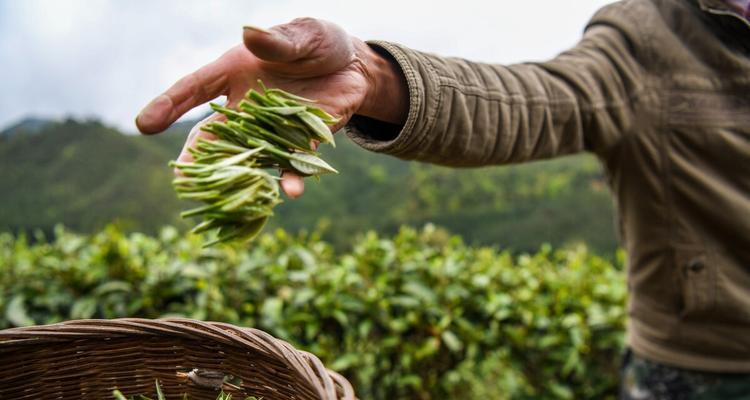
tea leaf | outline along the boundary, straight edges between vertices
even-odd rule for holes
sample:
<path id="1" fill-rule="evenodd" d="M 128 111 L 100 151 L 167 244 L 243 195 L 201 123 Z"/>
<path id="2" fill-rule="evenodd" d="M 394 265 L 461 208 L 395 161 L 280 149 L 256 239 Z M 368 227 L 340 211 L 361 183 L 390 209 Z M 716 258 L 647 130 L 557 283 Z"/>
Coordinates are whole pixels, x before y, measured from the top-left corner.
<path id="1" fill-rule="evenodd" d="M 280 97 L 290 100 L 297 101 L 305 103 L 316 103 L 316 101 L 310 99 L 295 95 L 277 88 L 275 89 L 268 89 L 264 91 L 270 95 L 277 95 Z"/>
<path id="2" fill-rule="evenodd" d="M 335 148 L 335 141 L 333 135 L 327 125 L 319 118 L 313 114 L 308 111 L 304 111 L 296 115 L 309 127 L 314 131 L 316 135 L 322 142 L 330 144 Z"/>
<path id="3" fill-rule="evenodd" d="M 25 305 L 25 300 L 24 296 L 20 295 L 15 295 L 12 299 L 8 305 L 6 311 L 6 319 L 10 322 L 15 326 L 20 327 L 26 326 L 30 326 L 35 324 L 33 320 L 27 313 Z"/>
<path id="4" fill-rule="evenodd" d="M 157 400 L 166 400 L 164 395 L 161 389 L 158 379 L 155 381 L 155 385 L 157 394 Z"/>
<path id="5" fill-rule="evenodd" d="M 305 175 L 319 175 L 329 173 L 337 173 L 339 172 L 323 160 L 313 155 L 305 153 L 295 153 L 289 160 L 293 168 Z"/>
<path id="6" fill-rule="evenodd" d="M 441 333 L 441 338 L 448 349 L 453 352 L 457 352 L 461 350 L 463 346 L 460 340 L 453 332 L 449 331 L 445 331 Z"/>
<path id="7" fill-rule="evenodd" d="M 280 115 L 288 116 L 297 114 L 306 110 L 307 107 L 303 106 L 289 106 L 281 107 L 275 106 L 277 107 L 260 107 L 261 110 L 271 112 Z"/>
<path id="8" fill-rule="evenodd" d="M 113 390 L 112 394 L 115 399 L 118 400 L 129 400 L 118 390 Z"/>
<path id="9" fill-rule="evenodd" d="M 307 107 L 307 111 L 319 117 L 322 121 L 328 125 L 336 124 L 341 120 L 335 117 L 321 109 L 313 107 Z"/>

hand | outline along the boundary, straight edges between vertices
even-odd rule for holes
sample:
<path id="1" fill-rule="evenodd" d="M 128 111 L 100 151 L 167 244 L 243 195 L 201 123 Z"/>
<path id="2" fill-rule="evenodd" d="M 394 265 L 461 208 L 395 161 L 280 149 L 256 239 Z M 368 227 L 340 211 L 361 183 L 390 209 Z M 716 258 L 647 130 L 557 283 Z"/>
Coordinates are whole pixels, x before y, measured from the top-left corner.
<path id="1" fill-rule="evenodd" d="M 223 95 L 227 96 L 228 106 L 234 106 L 242 99 L 249 88 L 254 87 L 259 78 L 267 87 L 277 87 L 307 98 L 317 99 L 320 107 L 342 120 L 332 128 L 334 132 L 343 127 L 354 113 L 393 123 L 404 123 L 408 109 L 408 90 L 402 74 L 397 67 L 374 51 L 363 42 L 349 35 L 339 27 L 331 23 L 310 18 L 303 18 L 266 30 L 247 26 L 243 33 L 244 44 L 232 48 L 216 60 L 181 79 L 147 105 L 136 118 L 136 125 L 143 134 L 153 134 L 163 131 L 189 110 Z M 201 138 L 214 139 L 212 135 L 199 129 L 204 123 L 224 118 L 221 114 L 213 114 L 193 128 L 178 159 L 182 161 L 192 161 L 192 156 L 187 150 Z M 302 178 L 286 170 L 282 175 L 282 188 L 289 197 L 295 198 L 303 194 L 304 184 Z"/>

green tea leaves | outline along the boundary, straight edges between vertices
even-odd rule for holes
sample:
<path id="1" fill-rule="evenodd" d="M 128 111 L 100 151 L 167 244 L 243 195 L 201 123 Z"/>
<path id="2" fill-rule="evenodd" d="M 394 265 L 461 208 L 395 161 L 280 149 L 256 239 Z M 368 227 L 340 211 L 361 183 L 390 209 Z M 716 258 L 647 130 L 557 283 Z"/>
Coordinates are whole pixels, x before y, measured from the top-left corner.
<path id="1" fill-rule="evenodd" d="M 316 135 L 322 142 L 330 144 L 335 148 L 335 142 L 333 136 L 328 127 L 320 118 L 313 114 L 304 110 L 297 115 L 306 125 L 314 131 Z"/>
<path id="2" fill-rule="evenodd" d="M 234 109 L 211 103 L 212 109 L 226 117 L 226 121 L 209 123 L 200 129 L 216 136 L 216 140 L 200 140 L 190 150 L 193 162 L 173 162 L 169 164 L 179 170 L 182 176 L 174 179 L 173 184 L 179 198 L 202 202 L 202 205 L 181 213 L 182 218 L 202 217 L 203 221 L 193 228 L 192 233 L 215 231 L 217 235 L 206 246 L 237 240 L 248 241 L 255 237 L 273 214 L 272 209 L 281 202 L 277 178 L 269 174 L 265 169 L 294 169 L 299 175 L 312 176 L 338 172 L 318 156 L 311 142 L 318 141 L 336 146 L 329 126 L 340 121 L 321 109 L 313 106 L 314 101 L 277 89 L 266 89 L 260 81 L 263 93 L 251 89 Z"/>
<path id="3" fill-rule="evenodd" d="M 336 170 L 323 160 L 316 156 L 304 153 L 295 153 L 289 160 L 293 168 L 305 175 L 320 175 L 330 173 L 338 173 L 338 171 Z"/>

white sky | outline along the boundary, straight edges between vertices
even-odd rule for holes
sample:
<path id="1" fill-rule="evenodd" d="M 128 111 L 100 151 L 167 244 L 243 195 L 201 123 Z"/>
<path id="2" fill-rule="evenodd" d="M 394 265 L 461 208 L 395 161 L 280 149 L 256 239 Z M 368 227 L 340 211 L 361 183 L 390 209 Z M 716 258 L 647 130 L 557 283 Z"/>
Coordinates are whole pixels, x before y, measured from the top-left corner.
<path id="1" fill-rule="evenodd" d="M 576 43 L 586 22 L 597 9 L 612 1 L 604 0 L 415 0 L 348 0 L 128 0 L 0 0 L 0 129 L 26 116 L 57 117 L 68 115 L 99 118 L 128 132 L 135 131 L 132 121 L 142 106 L 180 77 L 221 55 L 224 51 L 241 40 L 242 24 L 270 27 L 303 15 L 334 21 L 361 39 L 384 39 L 399 42 L 416 49 L 481 61 L 507 63 L 547 59 Z"/>

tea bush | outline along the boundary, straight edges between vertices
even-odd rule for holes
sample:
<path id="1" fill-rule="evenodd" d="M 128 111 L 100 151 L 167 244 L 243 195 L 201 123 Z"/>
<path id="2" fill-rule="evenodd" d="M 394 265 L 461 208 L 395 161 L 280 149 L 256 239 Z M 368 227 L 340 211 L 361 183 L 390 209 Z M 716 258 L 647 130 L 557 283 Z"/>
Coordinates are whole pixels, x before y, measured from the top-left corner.
<path id="1" fill-rule="evenodd" d="M 95 235 L 81 236 L 58 228 L 53 241 L 0 234 L 0 328 L 58 322 L 66 319 L 180 316 L 259 328 L 319 356 L 329 367 L 345 374 L 355 386 L 358 396 L 363 399 L 526 398 L 605 398 L 615 395 L 619 355 L 623 347 L 626 289 L 620 253 L 614 263 L 578 247 L 555 250 L 545 246 L 535 254 L 515 255 L 487 247 L 471 247 L 431 225 L 419 231 L 404 227 L 394 238 L 367 233 L 355 239 L 351 250 L 341 255 L 315 234 L 291 235 L 281 230 L 263 235 L 249 247 L 229 246 L 201 249 L 202 237 L 179 235 L 175 229 L 165 228 L 158 237 L 128 234 L 111 225 Z"/>

